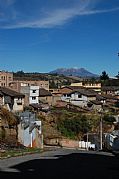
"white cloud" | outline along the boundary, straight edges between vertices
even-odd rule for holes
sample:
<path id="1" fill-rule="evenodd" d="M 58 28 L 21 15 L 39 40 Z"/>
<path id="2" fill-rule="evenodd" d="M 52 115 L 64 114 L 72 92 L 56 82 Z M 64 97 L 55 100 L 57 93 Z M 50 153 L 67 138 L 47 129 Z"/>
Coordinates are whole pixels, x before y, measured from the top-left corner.
<path id="1" fill-rule="evenodd" d="M 38 0 L 35 0 L 34 3 L 37 2 L 36 5 L 34 4 L 33 8 L 30 11 L 30 4 L 22 4 L 24 8 L 19 8 L 19 3 L 17 7 L 17 2 L 21 2 L 18 0 L 0 0 L 0 7 L 6 6 L 5 7 L 11 6 L 9 7 L 11 8 L 4 8 L 1 10 L 7 10 L 7 12 L 0 11 L 0 16 L 2 17 L 4 12 L 4 18 L 0 20 L 0 28 L 49 28 L 62 25 L 66 23 L 70 20 L 77 16 L 85 15 L 89 15 L 99 13 L 105 13 L 119 10 L 119 7 L 107 9 L 100 9 L 99 11 L 97 7 L 99 0 L 71 0 L 69 1 L 70 3 L 66 0 L 64 4 L 62 0 L 57 0 L 58 3 L 54 5 L 54 1 L 52 0 L 51 0 L 52 4 L 46 6 L 44 2 L 40 3 L 38 7 Z M 33 4 L 33 0 L 29 0 L 31 1 L 28 3 L 32 2 Z"/>

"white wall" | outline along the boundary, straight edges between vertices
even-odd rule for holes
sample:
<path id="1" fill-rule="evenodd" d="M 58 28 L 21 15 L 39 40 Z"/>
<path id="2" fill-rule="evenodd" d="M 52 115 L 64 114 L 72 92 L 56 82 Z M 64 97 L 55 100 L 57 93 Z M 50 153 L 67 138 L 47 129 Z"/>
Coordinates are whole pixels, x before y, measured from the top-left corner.
<path id="1" fill-rule="evenodd" d="M 24 101 L 24 99 L 22 98 L 14 98 L 14 100 L 13 111 L 23 111 Z"/>
<path id="2" fill-rule="evenodd" d="M 38 97 L 36 97 L 34 98 L 36 99 L 32 99 L 35 97 L 30 97 L 29 98 L 29 104 L 34 104 L 39 103 Z"/>
<path id="3" fill-rule="evenodd" d="M 35 96 L 39 96 L 39 86 L 30 86 L 30 97 L 33 96 L 34 97 Z"/>
<path id="4" fill-rule="evenodd" d="M 30 90 L 29 99 L 29 104 L 34 104 L 39 103 L 38 96 L 39 98 L 39 86 L 30 86 Z"/>
<path id="5" fill-rule="evenodd" d="M 82 106 L 82 107 L 87 105 L 88 100 L 87 96 L 81 95 L 81 97 L 77 96 L 80 94 L 76 92 L 74 93 L 73 94 L 72 92 L 71 97 L 66 96 L 68 95 L 63 95 L 61 98 L 62 101 L 70 102 L 71 103 L 78 106 Z"/>

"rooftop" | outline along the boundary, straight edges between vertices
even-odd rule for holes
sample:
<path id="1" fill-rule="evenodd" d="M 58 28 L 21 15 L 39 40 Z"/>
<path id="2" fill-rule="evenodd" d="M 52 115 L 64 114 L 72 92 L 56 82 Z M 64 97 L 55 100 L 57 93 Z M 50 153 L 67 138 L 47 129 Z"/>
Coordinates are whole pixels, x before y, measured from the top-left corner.
<path id="1" fill-rule="evenodd" d="M 3 95 L 7 95 L 13 97 L 25 97 L 25 95 L 21 93 L 19 93 L 15 91 L 5 87 L 0 87 L 0 94 Z"/>

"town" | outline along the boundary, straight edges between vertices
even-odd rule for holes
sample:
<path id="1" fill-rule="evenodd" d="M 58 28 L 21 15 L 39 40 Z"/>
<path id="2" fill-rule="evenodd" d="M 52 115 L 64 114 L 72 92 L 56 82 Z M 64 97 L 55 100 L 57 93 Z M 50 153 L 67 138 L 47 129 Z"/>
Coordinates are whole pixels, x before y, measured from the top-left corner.
<path id="1" fill-rule="evenodd" d="M 22 71 L 16 72 L 16 73 L 4 71 L 0 71 L 0 142 L 0 150 L 5 151 L 11 147 L 13 148 L 22 146 L 28 148 L 37 148 L 42 149 L 46 146 L 56 146 L 88 150 L 107 150 L 113 152 L 118 153 L 119 149 L 119 86 L 117 85 L 119 82 L 118 78 L 114 79 L 109 78 L 105 71 L 97 78 L 78 78 L 71 76 L 67 76 L 55 74 L 38 74 L 36 73 L 26 74 Z"/>
<path id="2" fill-rule="evenodd" d="M 40 179 L 45 178 L 52 179 L 63 178 L 86 179 L 119 179 L 119 42 L 119 0 L 57 0 L 39 0 L 0 0 L 0 99 L 0 178 L 30 178 L 35 177 Z"/>

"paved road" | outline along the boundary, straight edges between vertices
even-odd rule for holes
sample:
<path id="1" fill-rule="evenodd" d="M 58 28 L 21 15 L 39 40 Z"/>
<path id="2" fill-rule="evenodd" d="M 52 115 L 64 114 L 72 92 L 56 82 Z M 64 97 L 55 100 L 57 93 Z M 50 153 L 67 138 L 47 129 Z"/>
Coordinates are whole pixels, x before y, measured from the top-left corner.
<path id="1" fill-rule="evenodd" d="M 45 178 L 56 178 L 54 179 L 68 177 L 75 179 L 76 177 L 82 179 L 88 178 L 89 179 L 101 179 L 105 178 L 110 179 L 119 179 L 119 158 L 115 157 L 113 154 L 101 152 L 97 152 L 89 151 L 91 152 L 68 149 L 64 149 L 58 148 L 60 149 L 55 149 L 38 154 L 35 154 L 18 157 L 9 158 L 9 159 L 0 160 L 0 178 L 3 177 L 7 178 L 7 177 L 11 178 L 16 177 L 24 178 L 29 177 L 36 177 L 40 179 Z"/>

